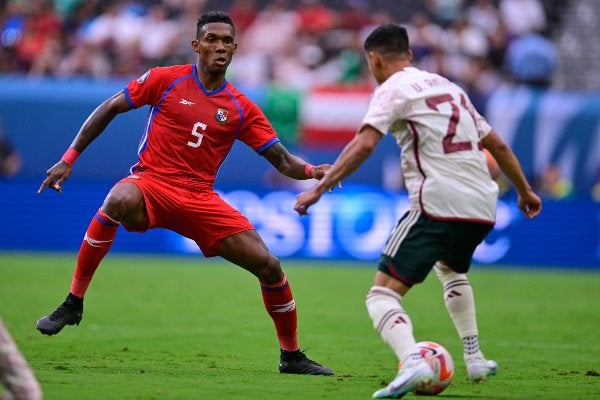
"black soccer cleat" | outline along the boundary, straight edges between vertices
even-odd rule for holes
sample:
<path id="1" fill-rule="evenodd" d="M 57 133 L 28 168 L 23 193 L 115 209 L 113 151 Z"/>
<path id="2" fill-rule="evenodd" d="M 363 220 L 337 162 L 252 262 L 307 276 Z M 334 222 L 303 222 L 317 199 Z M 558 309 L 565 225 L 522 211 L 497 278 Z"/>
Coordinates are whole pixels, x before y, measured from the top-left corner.
<path id="1" fill-rule="evenodd" d="M 292 352 L 281 350 L 279 369 L 280 373 L 293 374 L 320 375 L 333 375 L 334 373 L 332 369 L 321 365 L 307 357 L 303 352 L 299 350 Z"/>
<path id="2" fill-rule="evenodd" d="M 43 334 L 48 335 L 53 335 L 59 333 L 65 325 L 78 325 L 82 319 L 83 309 L 83 300 L 70 293 L 65 300 L 52 314 L 43 317 L 38 320 L 35 327 Z"/>

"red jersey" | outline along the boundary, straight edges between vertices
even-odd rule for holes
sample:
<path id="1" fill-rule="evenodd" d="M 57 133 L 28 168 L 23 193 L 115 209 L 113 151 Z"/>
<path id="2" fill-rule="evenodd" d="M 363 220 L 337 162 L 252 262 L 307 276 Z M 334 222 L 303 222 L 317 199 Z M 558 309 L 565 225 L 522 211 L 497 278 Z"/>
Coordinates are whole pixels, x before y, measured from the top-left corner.
<path id="1" fill-rule="evenodd" d="M 138 148 L 139 162 L 132 167 L 132 173 L 143 171 L 178 185 L 202 188 L 212 187 L 218 170 L 237 138 L 260 154 L 279 140 L 273 128 L 259 107 L 227 81 L 219 88 L 213 91 L 207 91 L 197 77 L 195 64 L 152 68 L 139 78 L 130 82 L 124 91 L 126 97 L 132 108 L 138 108 L 145 105 L 151 106 L 146 127 Z"/>

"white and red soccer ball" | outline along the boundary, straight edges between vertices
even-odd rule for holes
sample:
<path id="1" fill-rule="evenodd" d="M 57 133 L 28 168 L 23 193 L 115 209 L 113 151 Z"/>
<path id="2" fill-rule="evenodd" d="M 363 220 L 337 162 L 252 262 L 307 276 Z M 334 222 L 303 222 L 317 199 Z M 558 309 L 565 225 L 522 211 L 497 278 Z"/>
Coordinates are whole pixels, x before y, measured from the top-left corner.
<path id="1" fill-rule="evenodd" d="M 440 393 L 450 385 L 452 381 L 454 373 L 454 365 L 453 360 L 449 352 L 441 345 L 437 343 L 429 341 L 423 341 L 416 344 L 424 358 L 431 366 L 433 373 L 433 378 L 428 384 L 422 384 L 413 392 L 418 395 L 436 395 Z M 399 368 L 402 366 L 399 363 Z"/>

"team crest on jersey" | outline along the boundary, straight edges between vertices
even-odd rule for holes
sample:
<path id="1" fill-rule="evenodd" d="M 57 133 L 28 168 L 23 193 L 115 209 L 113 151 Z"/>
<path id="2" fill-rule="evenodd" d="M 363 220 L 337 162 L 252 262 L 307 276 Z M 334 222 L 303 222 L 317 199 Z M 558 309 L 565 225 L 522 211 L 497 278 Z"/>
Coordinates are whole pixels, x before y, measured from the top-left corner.
<path id="1" fill-rule="evenodd" d="M 150 70 L 148 70 L 148 71 L 138 78 L 137 81 L 140 85 L 141 84 L 145 81 L 146 81 L 150 74 Z"/>
<path id="2" fill-rule="evenodd" d="M 219 125 L 223 125 L 223 124 L 227 123 L 228 119 L 228 111 L 224 109 L 220 108 L 218 108 L 216 113 L 215 114 L 215 118 Z"/>

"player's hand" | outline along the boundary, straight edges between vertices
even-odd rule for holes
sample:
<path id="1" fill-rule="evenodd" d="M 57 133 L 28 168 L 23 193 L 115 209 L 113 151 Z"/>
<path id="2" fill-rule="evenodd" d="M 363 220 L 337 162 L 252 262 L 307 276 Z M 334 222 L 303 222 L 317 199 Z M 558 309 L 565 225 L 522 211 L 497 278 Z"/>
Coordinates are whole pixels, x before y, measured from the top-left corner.
<path id="1" fill-rule="evenodd" d="M 296 205 L 295 203 L 294 210 L 301 216 L 308 214 L 308 209 L 311 205 L 316 203 L 320 198 L 322 194 L 316 187 L 310 189 L 301 193 L 296 196 L 297 200 Z"/>
<path id="2" fill-rule="evenodd" d="M 542 209 L 542 205 L 540 197 L 531 190 L 530 190 L 523 194 L 519 194 L 518 199 L 518 207 L 521 211 L 526 217 L 531 219 L 536 217 L 540 213 Z"/>
<path id="3" fill-rule="evenodd" d="M 321 164 L 321 165 L 313 167 L 311 171 L 311 175 L 316 179 L 320 180 L 324 177 L 326 173 L 332 166 L 329 164 Z M 341 181 L 340 181 L 335 185 L 328 188 L 328 192 L 332 192 L 335 187 L 336 186 L 341 189 L 342 187 Z"/>
<path id="4" fill-rule="evenodd" d="M 58 192 L 62 192 L 62 185 L 66 179 L 70 176 L 72 167 L 63 161 L 60 161 L 47 170 L 47 177 L 42 183 L 37 193 L 42 193 L 47 186 L 54 190 Z"/>

